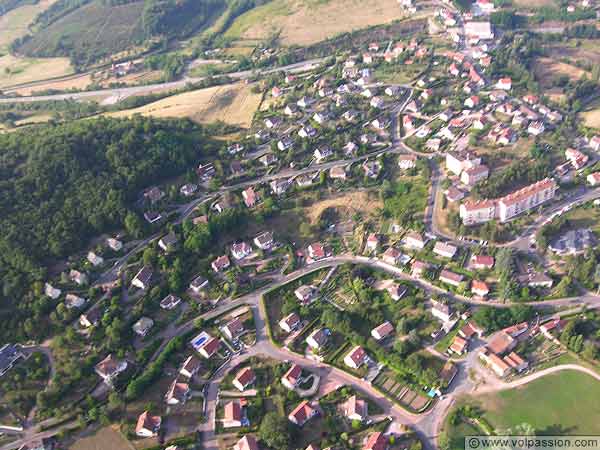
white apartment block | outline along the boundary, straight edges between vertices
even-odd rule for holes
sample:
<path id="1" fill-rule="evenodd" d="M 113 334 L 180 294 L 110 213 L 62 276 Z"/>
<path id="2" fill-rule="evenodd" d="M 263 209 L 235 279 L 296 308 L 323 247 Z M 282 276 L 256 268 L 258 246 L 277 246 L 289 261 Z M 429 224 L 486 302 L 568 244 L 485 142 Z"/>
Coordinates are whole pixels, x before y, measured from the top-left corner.
<path id="1" fill-rule="evenodd" d="M 533 208 L 553 198 L 558 187 L 556 183 L 553 179 L 547 178 L 543 180 L 526 187 L 504 197 L 499 200 L 498 205 L 498 214 L 501 222 L 505 222 L 516 216 Z"/>
<path id="2" fill-rule="evenodd" d="M 446 155 L 446 169 L 456 175 L 460 175 L 464 170 L 472 168 L 481 164 L 481 159 L 470 153 L 465 153 L 461 154 L 454 152 L 448 152 Z"/>
<path id="3" fill-rule="evenodd" d="M 505 222 L 554 198 L 558 186 L 553 179 L 548 178 L 516 191 L 497 200 L 465 201 L 460 207 L 459 213 L 464 225 L 473 225 L 486 222 L 495 218 L 499 218 L 500 222 Z"/>

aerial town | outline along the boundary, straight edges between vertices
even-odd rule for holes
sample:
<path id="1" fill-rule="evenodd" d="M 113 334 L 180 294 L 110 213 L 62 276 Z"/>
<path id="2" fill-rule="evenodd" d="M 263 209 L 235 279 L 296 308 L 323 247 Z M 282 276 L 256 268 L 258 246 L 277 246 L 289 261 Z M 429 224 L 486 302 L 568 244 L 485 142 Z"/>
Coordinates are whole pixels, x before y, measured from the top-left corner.
<path id="1" fill-rule="evenodd" d="M 554 19 L 549 6 L 526 14 L 550 16 L 538 23 L 516 13 L 522 2 L 479 0 L 472 2 L 400 0 L 384 4 L 403 19 L 371 24 L 315 43 L 294 46 L 296 59 L 286 59 L 276 39 L 252 53 L 251 68 L 219 73 L 237 86 L 249 86 L 261 100 L 245 127 L 233 126 L 224 118 L 207 125 L 136 110 L 128 117 L 118 102 L 162 101 L 164 86 L 185 88 L 192 76 L 157 84 L 139 80 L 158 44 L 139 57 L 106 63 L 94 77 L 127 80 L 79 90 L 52 87 L 36 95 L 0 85 L 0 114 L 57 108 L 50 123 L 1 128 L 2 226 L 2 339 L 0 343 L 0 450 L 100 449 L 203 450 L 406 450 L 465 449 L 465 435 L 598 435 L 600 377 L 600 129 L 586 120 L 600 97 L 600 6 L 589 0 L 560 3 Z M 214 42 L 187 69 L 225 58 Z M 58 27 L 65 18 L 52 18 L 52 8 L 36 18 L 38 26 Z M 240 17 L 266 11 L 281 0 L 252 3 Z M 9 46 L 27 50 L 37 38 L 35 32 Z M 112 89 L 105 103 L 82 106 L 101 97 L 102 89 Z M 553 74 L 571 66 L 581 77 Z"/>

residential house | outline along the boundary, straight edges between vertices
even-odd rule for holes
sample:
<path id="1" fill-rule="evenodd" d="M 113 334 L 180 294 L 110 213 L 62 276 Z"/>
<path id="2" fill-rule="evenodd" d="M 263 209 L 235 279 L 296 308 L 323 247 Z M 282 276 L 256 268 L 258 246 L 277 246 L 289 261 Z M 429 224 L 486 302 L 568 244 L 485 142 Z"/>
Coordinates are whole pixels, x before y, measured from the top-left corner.
<path id="1" fill-rule="evenodd" d="M 364 446 L 363 446 L 362 450 L 387 450 L 389 446 L 389 439 L 381 432 L 374 432 L 369 435 Z"/>
<path id="2" fill-rule="evenodd" d="M 432 252 L 439 256 L 446 258 L 453 259 L 457 252 L 457 247 L 451 244 L 439 241 L 435 245 Z"/>
<path id="3" fill-rule="evenodd" d="M 70 293 L 65 296 L 65 306 L 67 309 L 80 308 L 85 305 L 85 304 L 87 300 L 86 299 L 71 293 Z"/>
<path id="4" fill-rule="evenodd" d="M 78 285 L 84 285 L 88 283 L 88 278 L 86 274 L 78 271 L 74 269 L 71 269 L 69 273 L 69 277 L 71 281 L 72 281 Z"/>
<path id="5" fill-rule="evenodd" d="M 144 338 L 153 326 L 155 322 L 151 318 L 145 317 L 141 317 L 132 327 L 133 331 L 138 335 Z"/>
<path id="6" fill-rule="evenodd" d="M 383 254 L 382 258 L 383 262 L 384 262 L 391 265 L 397 265 L 400 261 L 402 254 L 400 251 L 393 247 L 388 247 L 384 253 Z"/>
<path id="7" fill-rule="evenodd" d="M 95 326 L 99 323 L 102 316 L 104 312 L 102 304 L 98 303 L 90 308 L 89 310 L 80 315 L 79 323 L 82 328 L 87 328 Z"/>
<path id="8" fill-rule="evenodd" d="M 446 269 L 441 271 L 439 276 L 439 280 L 447 284 L 457 287 L 462 283 L 465 279 L 463 275 L 452 272 Z"/>
<path id="9" fill-rule="evenodd" d="M 189 379 L 193 378 L 199 371 L 202 366 L 201 362 L 198 358 L 193 355 L 189 355 L 183 363 L 179 371 L 179 374 Z"/>
<path id="10" fill-rule="evenodd" d="M 432 299 L 432 306 L 431 311 L 432 315 L 443 322 L 447 322 L 450 321 L 453 315 L 453 310 L 449 304 L 440 302 Z"/>
<path id="11" fill-rule="evenodd" d="M 197 295 L 198 295 L 204 290 L 208 287 L 209 283 L 208 279 L 207 279 L 201 275 L 200 275 L 193 279 L 189 286 L 192 291 Z"/>
<path id="12" fill-rule="evenodd" d="M 400 169 L 405 170 L 411 169 L 416 167 L 416 163 L 417 159 L 416 155 L 409 154 L 407 155 L 400 155 L 398 159 L 398 165 Z"/>
<path id="13" fill-rule="evenodd" d="M 496 88 L 501 90 L 505 90 L 506 91 L 511 90 L 512 86 L 512 82 L 511 78 L 500 78 L 496 84 Z"/>
<path id="14" fill-rule="evenodd" d="M 491 269 L 494 265 L 495 262 L 494 257 L 486 255 L 472 255 L 470 262 L 471 266 L 475 269 Z"/>
<path id="15" fill-rule="evenodd" d="M 375 340 L 380 341 L 384 339 L 393 333 L 394 329 L 393 325 L 388 321 L 386 321 L 381 324 L 375 328 L 371 330 L 371 335 Z"/>
<path id="16" fill-rule="evenodd" d="M 347 399 L 342 406 L 342 412 L 345 417 L 349 420 L 354 421 L 356 420 L 362 422 L 366 421 L 368 417 L 368 403 L 364 400 L 358 398 L 355 394 Z"/>
<path id="17" fill-rule="evenodd" d="M 477 296 L 482 297 L 486 297 L 489 293 L 489 288 L 487 284 L 485 282 L 477 280 L 473 280 L 471 286 L 471 293 L 472 293 Z"/>
<path id="18" fill-rule="evenodd" d="M 162 420 L 160 416 L 153 416 L 146 410 L 139 416 L 137 422 L 135 432 L 138 437 L 142 437 L 144 438 L 157 436 L 160 429 L 161 423 Z"/>
<path id="19" fill-rule="evenodd" d="M 321 243 L 317 242 L 309 245 L 307 249 L 310 259 L 315 260 L 319 260 L 331 256 L 331 254 Z"/>
<path id="20" fill-rule="evenodd" d="M 514 352 L 512 352 L 507 355 L 503 357 L 503 361 L 513 370 L 518 373 L 522 372 L 529 368 L 529 363 L 519 355 Z"/>
<path id="21" fill-rule="evenodd" d="M 282 179 L 279 179 L 271 181 L 270 186 L 274 194 L 279 196 L 285 193 L 289 187 L 290 183 L 286 180 Z"/>
<path id="22" fill-rule="evenodd" d="M 486 349 L 483 349 L 479 354 L 480 359 L 499 377 L 502 378 L 508 375 L 511 371 L 510 367 L 503 359 L 493 352 Z"/>
<path id="23" fill-rule="evenodd" d="M 494 35 L 490 21 L 480 21 L 478 22 L 472 21 L 464 23 L 464 29 L 465 37 L 469 40 L 479 41 L 480 40 L 490 40 L 494 39 Z"/>
<path id="24" fill-rule="evenodd" d="M 300 326 L 301 322 L 300 317 L 294 311 L 281 320 L 279 323 L 280 328 L 286 332 L 286 333 L 290 333 L 295 330 Z"/>
<path id="25" fill-rule="evenodd" d="M 456 335 L 458 336 L 455 336 L 452 343 L 448 349 L 451 353 L 453 353 L 457 355 L 462 355 L 468 351 L 468 340 L 465 339 L 460 336 Z"/>
<path id="26" fill-rule="evenodd" d="M 396 301 L 401 299 L 408 291 L 406 287 L 396 283 L 392 283 L 394 284 L 389 285 L 386 289 L 392 300 Z"/>
<path id="27" fill-rule="evenodd" d="M 404 238 L 404 245 L 412 249 L 418 250 L 422 250 L 425 246 L 427 241 L 420 233 L 413 231 L 409 231 Z"/>
<path id="28" fill-rule="evenodd" d="M 317 130 L 309 124 L 308 123 L 303 126 L 302 126 L 298 132 L 298 135 L 302 138 L 312 138 L 316 136 L 317 134 Z"/>
<path id="29" fill-rule="evenodd" d="M 180 193 L 186 197 L 190 197 L 191 196 L 197 191 L 199 185 L 191 183 L 188 183 L 183 185 L 180 189 Z"/>
<path id="30" fill-rule="evenodd" d="M 6 343 L 0 349 L 0 377 L 7 373 L 10 369 L 14 367 L 15 363 L 20 359 L 24 359 L 25 357 L 24 353 L 21 350 L 20 346 Z"/>
<path id="31" fill-rule="evenodd" d="M 222 329 L 223 333 L 229 340 L 234 341 L 239 338 L 239 337 L 244 331 L 244 326 L 242 321 L 237 317 L 225 324 Z"/>
<path id="32" fill-rule="evenodd" d="M 120 374 L 126 370 L 128 366 L 127 362 L 123 360 L 117 360 L 111 353 L 101 361 L 95 365 L 94 369 L 96 373 L 108 386 L 112 387 L 114 381 L 118 376 Z"/>
<path id="33" fill-rule="evenodd" d="M 273 233 L 269 231 L 265 231 L 256 236 L 253 241 L 256 246 L 260 249 L 264 251 L 269 250 L 273 247 L 274 242 Z"/>
<path id="34" fill-rule="evenodd" d="M 276 163 L 278 159 L 276 155 L 272 153 L 266 153 L 266 154 L 262 156 L 257 160 L 265 167 L 267 167 L 272 164 Z"/>
<path id="35" fill-rule="evenodd" d="M 166 252 L 171 251 L 175 248 L 178 241 L 177 235 L 173 232 L 170 232 L 159 240 L 158 244 L 161 249 Z"/>
<path id="36" fill-rule="evenodd" d="M 144 199 L 148 200 L 149 202 L 153 204 L 161 200 L 165 195 L 165 193 L 157 187 L 152 187 L 144 192 L 143 195 Z"/>
<path id="37" fill-rule="evenodd" d="M 425 262 L 417 260 L 413 260 L 411 264 L 411 275 L 416 278 L 421 278 L 429 268 L 429 264 Z"/>
<path id="38" fill-rule="evenodd" d="M 251 435 L 245 435 L 234 445 L 233 450 L 259 450 L 259 447 L 256 438 L 255 438 Z"/>
<path id="39" fill-rule="evenodd" d="M 346 168 L 343 166 L 334 166 L 336 167 L 332 167 L 329 171 L 329 177 L 332 179 L 346 180 L 347 176 Z"/>
<path id="40" fill-rule="evenodd" d="M 541 121 L 535 121 L 530 123 L 527 129 L 528 133 L 534 136 L 537 136 L 541 134 L 545 131 L 545 126 L 543 122 Z"/>
<path id="41" fill-rule="evenodd" d="M 123 246 L 122 242 L 114 238 L 108 238 L 106 242 L 109 247 L 110 248 L 114 251 L 119 251 L 121 250 Z"/>
<path id="42" fill-rule="evenodd" d="M 344 358 L 344 363 L 349 367 L 355 369 L 359 368 L 366 362 L 368 358 L 366 353 L 363 348 L 359 346 L 355 346 Z"/>
<path id="43" fill-rule="evenodd" d="M 450 186 L 446 191 L 445 189 L 444 194 L 449 203 L 454 203 L 461 200 L 465 197 L 465 193 L 459 189 L 455 186 Z"/>
<path id="44" fill-rule="evenodd" d="M 379 238 L 377 234 L 375 233 L 370 233 L 367 239 L 366 243 L 366 247 L 367 251 L 373 252 L 376 251 L 379 245 Z"/>
<path id="45" fill-rule="evenodd" d="M 140 289 L 147 290 L 150 286 L 150 282 L 153 274 L 153 270 L 151 266 L 143 266 L 134 277 L 131 283 L 134 286 Z"/>
<path id="46" fill-rule="evenodd" d="M 517 343 L 516 339 L 509 334 L 504 331 L 500 331 L 488 342 L 487 347 L 491 352 L 498 355 L 502 355 L 511 351 L 516 347 Z"/>
<path id="47" fill-rule="evenodd" d="M 377 96 L 375 96 L 371 98 L 370 102 L 370 106 L 373 108 L 381 109 L 385 105 L 385 101 L 381 97 Z"/>
<path id="48" fill-rule="evenodd" d="M 234 428 L 241 427 L 243 423 L 242 409 L 240 404 L 238 400 L 233 400 L 226 403 L 224 407 L 224 417 L 222 423 L 224 428 Z"/>
<path id="49" fill-rule="evenodd" d="M 251 185 L 250 187 L 249 187 L 242 191 L 242 196 L 246 207 L 251 208 L 255 206 L 260 200 L 260 198 L 258 194 Z"/>
<path id="50" fill-rule="evenodd" d="M 484 330 L 473 322 L 467 322 L 460 330 L 459 328 L 458 334 L 465 339 L 469 340 L 476 335 L 480 338 L 484 335 Z"/>
<path id="51" fill-rule="evenodd" d="M 592 186 L 598 186 L 596 185 L 600 184 L 600 172 L 595 172 L 590 174 L 589 174 L 586 179 L 588 183 Z"/>
<path id="52" fill-rule="evenodd" d="M 306 340 L 307 344 L 314 350 L 319 350 L 327 343 L 329 334 L 324 328 L 318 328 L 310 334 Z"/>
<path id="53" fill-rule="evenodd" d="M 245 258 L 253 253 L 253 249 L 252 249 L 251 245 L 243 241 L 234 243 L 231 247 L 231 253 L 234 259 L 239 261 Z"/>
<path id="54" fill-rule="evenodd" d="M 283 120 L 277 117 L 269 117 L 264 120 L 265 126 L 269 129 L 277 128 L 277 127 L 281 125 L 282 121 Z"/>
<path id="55" fill-rule="evenodd" d="M 285 151 L 293 147 L 294 143 L 294 140 L 289 136 L 284 136 L 279 140 L 277 144 L 277 148 L 281 151 Z"/>
<path id="56" fill-rule="evenodd" d="M 290 390 L 294 390 L 297 386 L 302 378 L 302 368 L 296 364 L 292 364 L 292 365 L 284 375 L 283 375 L 281 380 L 283 385 Z"/>
<path id="57" fill-rule="evenodd" d="M 165 402 L 169 405 L 181 405 L 185 404 L 187 400 L 191 397 L 191 391 L 189 385 L 190 384 L 179 382 L 175 379 L 170 386 L 165 396 Z"/>
<path id="58" fill-rule="evenodd" d="M 319 163 L 325 160 L 330 157 L 334 154 L 333 150 L 328 146 L 320 146 L 320 147 L 314 150 L 314 156 L 318 163 Z"/>
<path id="59" fill-rule="evenodd" d="M 587 164 L 589 157 L 580 151 L 573 148 L 568 148 L 565 152 L 565 157 L 571 164 L 575 170 L 581 169 Z"/>
<path id="60" fill-rule="evenodd" d="M 198 352 L 206 359 L 210 359 L 219 349 L 221 344 L 219 339 L 214 337 L 209 336 L 201 345 L 197 347 Z"/>
<path id="61" fill-rule="evenodd" d="M 304 400 L 291 412 L 288 416 L 289 421 L 300 427 L 301 427 L 312 418 L 318 414 L 318 410 L 310 405 L 308 401 Z"/>
<path id="62" fill-rule="evenodd" d="M 214 260 L 211 264 L 212 270 L 218 273 L 230 267 L 230 261 L 228 256 L 226 255 L 222 255 Z"/>
<path id="63" fill-rule="evenodd" d="M 302 285 L 294 291 L 296 297 L 303 305 L 307 305 L 311 303 L 316 300 L 317 296 L 317 292 L 318 292 L 316 287 L 311 285 Z"/>
<path id="64" fill-rule="evenodd" d="M 253 370 L 249 367 L 245 367 L 238 372 L 232 382 L 235 387 L 242 392 L 246 390 L 249 385 L 253 384 L 256 380 L 256 376 Z"/>

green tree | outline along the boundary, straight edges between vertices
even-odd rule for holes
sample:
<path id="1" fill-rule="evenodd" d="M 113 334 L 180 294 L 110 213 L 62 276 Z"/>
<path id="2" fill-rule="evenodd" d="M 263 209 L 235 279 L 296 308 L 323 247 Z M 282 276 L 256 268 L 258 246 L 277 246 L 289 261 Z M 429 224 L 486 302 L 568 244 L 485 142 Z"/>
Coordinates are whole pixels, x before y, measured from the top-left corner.
<path id="1" fill-rule="evenodd" d="M 258 433 L 261 440 L 268 446 L 276 450 L 287 450 L 291 443 L 291 435 L 287 418 L 280 416 L 274 412 L 269 412 L 264 417 L 261 422 Z"/>

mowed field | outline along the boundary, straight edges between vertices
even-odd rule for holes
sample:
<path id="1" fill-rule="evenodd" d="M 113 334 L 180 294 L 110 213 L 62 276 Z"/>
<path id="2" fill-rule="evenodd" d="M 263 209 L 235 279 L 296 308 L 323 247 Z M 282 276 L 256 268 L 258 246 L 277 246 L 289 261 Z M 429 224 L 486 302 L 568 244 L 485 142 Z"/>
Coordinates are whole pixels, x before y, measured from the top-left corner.
<path id="1" fill-rule="evenodd" d="M 68 75 L 74 72 L 68 58 L 20 58 L 7 54 L 0 58 L 0 89 L 6 87 L 40 80 Z M 10 70 L 7 73 L 6 69 Z"/>
<path id="2" fill-rule="evenodd" d="M 537 9 L 545 7 L 550 7 L 559 6 L 559 2 L 556 0 L 514 0 L 513 2 L 514 6 L 521 8 L 532 9 Z"/>
<path id="3" fill-rule="evenodd" d="M 306 45 L 321 41 L 340 33 L 371 26 L 386 23 L 402 18 L 404 14 L 397 0 L 274 0 L 264 5 L 253 9 L 237 18 L 226 32 L 224 36 L 235 39 L 263 39 L 275 33 L 281 32 L 280 38 L 283 45 Z"/>
<path id="4" fill-rule="evenodd" d="M 141 107 L 108 114 L 114 117 L 128 117 L 137 113 L 144 115 L 163 118 L 170 117 L 187 117 L 198 123 L 207 123 L 220 121 L 244 127 L 249 127 L 255 112 L 260 104 L 261 94 L 255 94 L 251 92 L 252 85 L 248 85 L 241 83 L 223 85 L 184 93 L 165 98 Z"/>
<path id="5" fill-rule="evenodd" d="M 518 388 L 469 398 L 466 403 L 478 405 L 484 412 L 484 417 L 494 429 L 501 432 L 525 423 L 534 427 L 537 435 L 600 435 L 600 402 L 596 401 L 600 393 L 600 382 L 588 375 L 580 372 L 566 370 L 545 376 Z M 464 434 L 482 434 L 470 427 L 463 425 L 456 427 L 449 427 L 448 432 L 453 449 L 464 448 Z"/>
<path id="6" fill-rule="evenodd" d="M 580 115 L 582 116 L 586 126 L 600 129 L 600 106 L 599 108 L 593 109 L 589 111 L 584 112 Z"/>
<path id="7" fill-rule="evenodd" d="M 78 440 L 77 442 L 70 447 L 69 450 L 136 450 L 125 438 L 120 432 L 111 427 L 105 427 L 91 435 Z"/>

